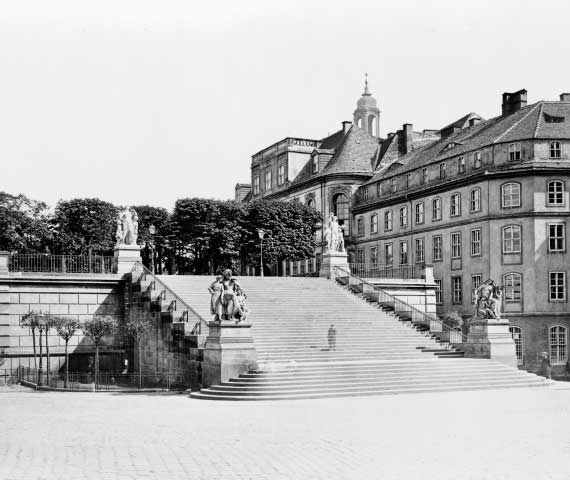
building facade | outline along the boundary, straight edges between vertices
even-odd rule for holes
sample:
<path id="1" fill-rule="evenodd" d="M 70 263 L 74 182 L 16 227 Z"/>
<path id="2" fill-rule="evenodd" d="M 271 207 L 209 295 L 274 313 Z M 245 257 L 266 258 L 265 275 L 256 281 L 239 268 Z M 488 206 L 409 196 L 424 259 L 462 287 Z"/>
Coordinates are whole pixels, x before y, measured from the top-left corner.
<path id="1" fill-rule="evenodd" d="M 468 319 L 474 312 L 472 294 L 481 282 L 491 278 L 504 286 L 503 315 L 510 320 L 520 366 L 531 371 L 539 370 L 539 352 L 549 352 L 555 372 L 563 373 L 568 357 L 568 338 L 570 326 L 570 311 L 568 301 L 568 277 L 570 273 L 570 258 L 567 246 L 567 226 L 570 215 L 570 95 L 562 94 L 559 101 L 526 105 L 526 91 L 503 94 L 502 114 L 488 121 L 472 113 L 438 132 L 442 137 L 386 163 L 356 191 L 351 207 L 352 217 L 351 241 L 359 263 L 395 265 L 432 263 L 439 288 L 437 298 L 439 315 L 455 310 Z"/>

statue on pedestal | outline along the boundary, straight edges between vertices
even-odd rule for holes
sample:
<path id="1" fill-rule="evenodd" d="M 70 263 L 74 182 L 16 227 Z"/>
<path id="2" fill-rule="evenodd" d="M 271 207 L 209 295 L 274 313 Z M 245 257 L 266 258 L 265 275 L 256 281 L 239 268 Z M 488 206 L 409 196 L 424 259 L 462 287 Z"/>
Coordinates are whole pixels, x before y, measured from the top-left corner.
<path id="1" fill-rule="evenodd" d="M 116 245 L 137 245 L 138 229 L 138 216 L 134 208 L 128 209 L 126 208 L 120 212 L 117 220 L 116 241 Z"/>
<path id="2" fill-rule="evenodd" d="M 232 276 L 232 271 L 228 269 L 223 272 L 220 280 L 216 280 L 210 287 L 209 290 L 212 296 L 212 312 L 215 316 L 214 320 L 235 320 L 237 324 L 246 320 L 248 311 L 246 304 L 246 300 L 247 296 L 237 281 Z M 218 295 L 218 290 L 222 290 L 218 300 L 214 298 Z M 221 288 L 215 283 L 220 282 Z"/>
<path id="3" fill-rule="evenodd" d="M 324 232 L 325 239 L 327 243 L 327 251 L 331 253 L 334 252 L 338 252 L 345 253 L 344 244 L 343 229 L 338 223 L 337 217 L 331 212 L 326 224 Z"/>
<path id="4" fill-rule="evenodd" d="M 502 300 L 502 295 L 504 287 L 497 285 L 492 279 L 488 279 L 479 286 L 475 291 L 473 297 L 473 303 L 475 306 L 475 313 L 474 317 L 480 319 L 500 319 Z"/>

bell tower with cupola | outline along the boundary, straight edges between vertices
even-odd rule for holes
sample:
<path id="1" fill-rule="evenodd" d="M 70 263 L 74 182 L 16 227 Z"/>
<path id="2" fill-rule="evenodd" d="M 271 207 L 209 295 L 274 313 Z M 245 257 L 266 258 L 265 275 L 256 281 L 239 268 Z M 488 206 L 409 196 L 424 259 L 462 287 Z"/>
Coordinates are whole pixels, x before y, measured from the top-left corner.
<path id="1" fill-rule="evenodd" d="M 368 86 L 368 74 L 365 74 L 365 86 L 364 91 L 357 103 L 357 107 L 354 113 L 354 124 L 367 132 L 371 135 L 376 137 L 380 137 L 380 128 L 379 124 L 380 120 L 380 110 L 378 109 L 377 102 L 370 92 Z"/>

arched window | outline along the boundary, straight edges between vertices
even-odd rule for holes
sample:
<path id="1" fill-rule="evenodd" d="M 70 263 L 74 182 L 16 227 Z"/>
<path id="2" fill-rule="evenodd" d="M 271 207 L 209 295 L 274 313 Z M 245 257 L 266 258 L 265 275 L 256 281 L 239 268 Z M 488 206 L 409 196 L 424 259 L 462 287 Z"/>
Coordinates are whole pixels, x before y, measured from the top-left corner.
<path id="1" fill-rule="evenodd" d="M 503 276 L 504 294 L 504 298 L 505 302 L 514 303 L 521 303 L 521 283 L 522 285 L 521 276 L 519 273 L 508 273 Z"/>
<path id="2" fill-rule="evenodd" d="M 558 326 L 554 326 L 549 329 L 549 336 L 550 358 L 552 364 L 564 364 L 567 360 L 567 328 L 559 325 Z"/>
<path id="3" fill-rule="evenodd" d="M 564 205 L 564 182 L 560 180 L 552 180 L 547 183 L 547 205 L 553 206 L 556 205 Z"/>
<path id="4" fill-rule="evenodd" d="M 420 202 L 415 205 L 415 220 L 416 224 L 420 224 L 424 223 L 424 202 Z"/>
<path id="5" fill-rule="evenodd" d="M 362 118 L 358 118 L 357 121 L 357 126 L 360 128 L 362 128 L 363 123 L 363 119 Z"/>
<path id="6" fill-rule="evenodd" d="M 481 192 L 480 188 L 475 188 L 471 190 L 470 195 L 470 212 L 472 213 L 479 212 L 481 209 Z"/>
<path id="7" fill-rule="evenodd" d="M 501 202 L 502 208 L 511 208 L 520 207 L 521 201 L 521 189 L 519 183 L 512 182 L 501 185 Z"/>
<path id="8" fill-rule="evenodd" d="M 550 158 L 559 159 L 561 158 L 561 143 L 558 141 L 554 141 L 550 143 Z"/>
<path id="9" fill-rule="evenodd" d="M 339 225 L 343 225 L 348 224 L 349 214 L 349 208 L 348 199 L 346 195 L 341 193 L 337 193 L 333 198 L 332 205 L 333 214 L 337 217 Z"/>
<path id="10" fill-rule="evenodd" d="M 378 218 L 377 214 L 372 214 L 370 218 L 370 233 L 377 233 L 378 231 Z"/>
<path id="11" fill-rule="evenodd" d="M 509 329 L 515 344 L 515 349 L 517 361 L 518 366 L 523 364 L 523 344 L 522 329 L 517 326 L 510 326 Z"/>
<path id="12" fill-rule="evenodd" d="M 514 225 L 503 227 L 502 232 L 502 240 L 503 252 L 504 254 L 517 253 L 521 253 L 521 227 Z"/>
<path id="13" fill-rule="evenodd" d="M 357 220 L 357 234 L 358 236 L 362 236 L 365 234 L 364 219 L 361 217 L 360 216 Z"/>
<path id="14" fill-rule="evenodd" d="M 441 198 L 434 198 L 432 202 L 432 220 L 441 220 L 442 216 Z"/>
<path id="15" fill-rule="evenodd" d="M 368 118 L 368 133 L 371 135 L 375 135 L 377 121 L 375 116 L 374 115 L 370 115 Z"/>

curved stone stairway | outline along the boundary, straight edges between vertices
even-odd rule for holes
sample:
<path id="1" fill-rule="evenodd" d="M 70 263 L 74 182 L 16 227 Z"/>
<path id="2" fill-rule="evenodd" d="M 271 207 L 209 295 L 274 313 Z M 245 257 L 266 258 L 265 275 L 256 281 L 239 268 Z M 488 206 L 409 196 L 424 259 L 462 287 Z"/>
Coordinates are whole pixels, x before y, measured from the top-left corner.
<path id="1" fill-rule="evenodd" d="M 247 294 L 253 335 L 258 357 L 258 370 L 191 394 L 195 398 L 223 400 L 254 400 L 364 395 L 545 385 L 544 379 L 489 360 L 462 358 L 462 353 L 441 345 L 438 341 L 415 329 L 392 313 L 375 307 L 328 280 L 316 278 L 267 277 L 241 277 L 239 281 Z M 162 280 L 203 317 L 210 319 L 208 286 L 214 278 L 202 276 L 160 276 Z M 327 343 L 327 330 L 332 323 L 337 331 L 337 351 L 329 351 Z"/>

